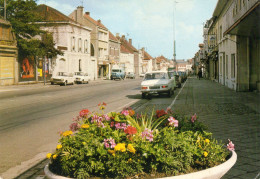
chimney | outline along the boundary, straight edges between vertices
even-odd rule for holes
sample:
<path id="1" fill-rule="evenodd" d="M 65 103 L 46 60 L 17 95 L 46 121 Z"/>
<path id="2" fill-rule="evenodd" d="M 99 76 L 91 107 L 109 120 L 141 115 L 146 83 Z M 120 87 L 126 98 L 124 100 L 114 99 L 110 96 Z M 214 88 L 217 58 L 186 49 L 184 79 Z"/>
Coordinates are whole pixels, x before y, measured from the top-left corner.
<path id="1" fill-rule="evenodd" d="M 101 20 L 99 18 L 97 22 L 100 23 L 101 23 Z"/>
<path id="2" fill-rule="evenodd" d="M 89 16 L 90 14 L 90 12 L 85 12 L 85 14 Z"/>
<path id="3" fill-rule="evenodd" d="M 83 6 L 78 6 L 76 11 L 75 20 L 80 23 L 82 22 L 83 12 Z"/>
<path id="4" fill-rule="evenodd" d="M 132 46 L 132 39 L 129 39 L 129 42 Z"/>
<path id="5" fill-rule="evenodd" d="M 119 37 L 119 33 L 116 33 L 116 37 Z"/>

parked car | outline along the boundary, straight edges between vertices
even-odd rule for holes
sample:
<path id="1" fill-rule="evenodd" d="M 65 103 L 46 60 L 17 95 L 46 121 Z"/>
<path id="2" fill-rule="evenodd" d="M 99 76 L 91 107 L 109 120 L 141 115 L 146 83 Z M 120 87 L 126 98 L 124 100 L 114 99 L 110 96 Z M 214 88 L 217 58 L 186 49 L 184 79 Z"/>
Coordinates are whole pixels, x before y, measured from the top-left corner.
<path id="1" fill-rule="evenodd" d="M 145 75 L 143 80 L 141 84 L 141 88 L 142 98 L 145 98 L 147 95 L 158 94 L 166 93 L 169 96 L 167 97 L 171 97 L 174 92 L 174 79 L 171 79 L 168 72 L 164 71 L 153 71 L 151 72 L 147 72 Z"/>
<path id="2" fill-rule="evenodd" d="M 169 71 L 169 73 L 170 77 L 175 79 L 175 86 L 176 88 L 180 88 L 181 86 L 181 82 L 179 78 L 179 74 L 175 71 Z"/>
<path id="3" fill-rule="evenodd" d="M 135 74 L 133 72 L 129 72 L 126 74 L 126 78 L 133 79 L 135 79 Z"/>
<path id="4" fill-rule="evenodd" d="M 74 73 L 75 83 L 81 83 L 81 84 L 85 83 L 89 83 L 90 79 L 90 78 L 87 73 L 80 72 L 76 72 Z"/>
<path id="5" fill-rule="evenodd" d="M 74 80 L 75 80 L 72 73 L 68 74 L 67 72 L 58 72 L 56 76 L 51 78 L 51 85 L 57 84 L 67 86 L 65 85 L 70 84 L 74 85 Z"/>
<path id="6" fill-rule="evenodd" d="M 125 73 L 124 69 L 118 68 L 120 69 L 112 69 L 111 76 L 111 80 L 120 79 L 124 79 L 125 77 Z"/>
<path id="7" fill-rule="evenodd" d="M 143 77 L 145 76 L 145 73 L 142 73 L 138 76 Z"/>

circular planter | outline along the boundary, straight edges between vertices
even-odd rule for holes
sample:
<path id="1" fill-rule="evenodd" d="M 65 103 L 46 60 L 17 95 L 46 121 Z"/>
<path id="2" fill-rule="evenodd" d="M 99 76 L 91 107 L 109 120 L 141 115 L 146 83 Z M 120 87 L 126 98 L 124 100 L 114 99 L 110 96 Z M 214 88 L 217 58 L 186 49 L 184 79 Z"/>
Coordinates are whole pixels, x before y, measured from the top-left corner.
<path id="1" fill-rule="evenodd" d="M 160 178 L 163 179 L 219 179 L 227 173 L 232 167 L 236 162 L 237 158 L 237 155 L 235 151 L 232 151 L 232 156 L 225 162 L 217 166 L 211 168 L 196 172 L 182 175 L 176 176 Z M 56 175 L 52 173 L 49 169 L 49 165 L 47 164 L 44 169 L 45 175 L 50 179 L 69 179 L 69 178 L 61 176 Z"/>

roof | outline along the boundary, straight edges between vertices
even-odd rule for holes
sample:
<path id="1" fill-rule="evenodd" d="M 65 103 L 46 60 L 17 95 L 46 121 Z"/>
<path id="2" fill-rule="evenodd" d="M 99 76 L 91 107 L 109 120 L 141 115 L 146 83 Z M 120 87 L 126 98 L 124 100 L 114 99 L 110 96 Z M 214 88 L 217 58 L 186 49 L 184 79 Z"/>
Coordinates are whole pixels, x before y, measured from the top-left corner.
<path id="1" fill-rule="evenodd" d="M 168 61 L 167 58 L 166 58 L 162 55 L 156 58 L 156 63 L 167 62 Z"/>
<path id="2" fill-rule="evenodd" d="M 144 52 L 144 60 L 148 60 L 153 59 L 153 57 L 145 51 Z"/>
<path id="3" fill-rule="evenodd" d="M 109 30 L 109 40 L 110 40 L 114 41 L 119 42 L 119 41 Z"/>
<path id="4" fill-rule="evenodd" d="M 101 20 L 96 21 L 96 19 L 95 21 L 92 17 L 91 18 L 89 14 L 84 14 L 84 17 L 97 26 L 102 28 L 106 30 L 108 30 L 101 22 Z"/>
<path id="5" fill-rule="evenodd" d="M 80 23 L 78 23 L 72 19 L 55 9 L 51 7 L 44 4 L 40 4 L 42 5 L 38 5 L 36 9 L 37 13 L 44 19 L 41 20 L 48 22 L 65 22 L 63 21 L 71 22 L 79 24 Z"/>
<path id="6" fill-rule="evenodd" d="M 120 38 L 119 39 L 121 43 L 121 45 L 123 45 L 125 49 L 126 49 L 131 53 L 138 52 L 138 50 L 130 43 L 126 40 L 124 36 L 123 36 Z"/>
<path id="7" fill-rule="evenodd" d="M 133 55 L 133 52 L 129 51 L 125 46 L 121 44 L 120 47 L 121 54 L 122 53 L 132 53 Z"/>

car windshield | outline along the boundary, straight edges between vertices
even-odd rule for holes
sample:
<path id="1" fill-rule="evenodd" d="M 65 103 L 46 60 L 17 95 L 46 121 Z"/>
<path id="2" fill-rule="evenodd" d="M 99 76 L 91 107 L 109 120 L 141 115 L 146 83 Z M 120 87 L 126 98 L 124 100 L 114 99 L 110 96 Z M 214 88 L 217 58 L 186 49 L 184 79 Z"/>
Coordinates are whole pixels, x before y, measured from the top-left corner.
<path id="1" fill-rule="evenodd" d="M 113 69 L 112 72 L 120 72 L 120 70 L 118 69 Z"/>
<path id="2" fill-rule="evenodd" d="M 146 73 L 145 76 L 144 80 L 145 78 L 145 80 L 160 79 L 167 79 L 167 74 L 162 72 L 161 73 L 159 72 L 157 73 Z"/>
<path id="3" fill-rule="evenodd" d="M 74 74 L 78 76 L 83 76 L 83 73 L 81 72 L 75 72 Z"/>
<path id="4" fill-rule="evenodd" d="M 67 76 L 69 75 L 65 72 L 59 72 L 58 71 L 57 76 Z"/>

